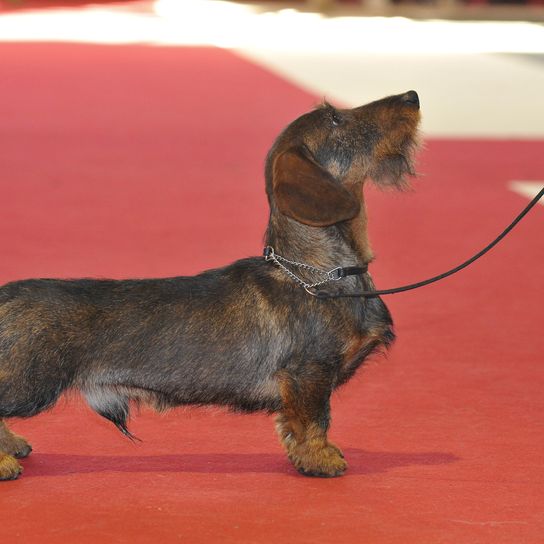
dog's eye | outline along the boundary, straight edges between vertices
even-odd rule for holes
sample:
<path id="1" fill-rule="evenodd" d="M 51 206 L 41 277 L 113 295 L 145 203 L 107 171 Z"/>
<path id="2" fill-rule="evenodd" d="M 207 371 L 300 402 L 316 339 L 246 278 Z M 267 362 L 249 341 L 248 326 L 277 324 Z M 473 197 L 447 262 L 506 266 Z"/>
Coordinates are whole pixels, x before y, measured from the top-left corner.
<path id="1" fill-rule="evenodd" d="M 342 124 L 343 123 L 343 119 L 338 112 L 334 111 L 336 112 L 332 112 L 331 117 L 332 124 L 335 126 L 338 126 Z"/>

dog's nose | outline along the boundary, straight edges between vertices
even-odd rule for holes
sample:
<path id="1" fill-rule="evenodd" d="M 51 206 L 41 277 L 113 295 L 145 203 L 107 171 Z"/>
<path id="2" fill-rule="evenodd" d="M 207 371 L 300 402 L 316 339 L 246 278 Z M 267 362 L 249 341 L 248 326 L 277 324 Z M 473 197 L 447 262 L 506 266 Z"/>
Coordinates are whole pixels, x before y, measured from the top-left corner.
<path id="1" fill-rule="evenodd" d="M 418 95 L 416 91 L 412 90 L 408 91 L 408 92 L 401 96 L 401 100 L 405 103 L 412 105 L 418 108 L 420 107 L 420 104 Z"/>

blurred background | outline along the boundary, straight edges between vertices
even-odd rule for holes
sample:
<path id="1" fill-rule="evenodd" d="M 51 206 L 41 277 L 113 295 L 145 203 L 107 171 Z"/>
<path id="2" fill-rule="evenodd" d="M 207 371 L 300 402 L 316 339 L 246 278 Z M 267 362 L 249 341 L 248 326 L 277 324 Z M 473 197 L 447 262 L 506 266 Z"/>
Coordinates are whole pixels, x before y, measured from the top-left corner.
<path id="1" fill-rule="evenodd" d="M 411 85 L 423 95 L 426 105 L 423 130 L 430 135 L 538 137 L 542 135 L 542 116 L 534 109 L 543 91 L 544 17 L 544 0 L 465 0 L 377 0 L 355 1 L 311 0 L 296 2 L 226 2 L 210 0 L 176 0 L 101 2 L 38 0 L 1 0 L 0 41 L 61 42 L 107 44 L 148 44 L 156 46 L 214 46 L 236 52 L 312 92 L 351 106 Z"/>

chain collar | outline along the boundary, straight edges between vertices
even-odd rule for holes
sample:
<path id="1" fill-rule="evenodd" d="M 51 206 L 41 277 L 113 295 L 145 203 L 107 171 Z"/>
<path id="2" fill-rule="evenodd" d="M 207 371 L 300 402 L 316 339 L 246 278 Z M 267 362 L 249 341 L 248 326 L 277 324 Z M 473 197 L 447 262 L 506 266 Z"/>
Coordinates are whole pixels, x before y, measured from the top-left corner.
<path id="1" fill-rule="evenodd" d="M 328 271 L 303 263 L 296 262 L 285 258 L 275 252 L 273 246 L 265 246 L 263 254 L 266 261 L 271 261 L 280 268 L 283 272 L 300 285 L 312 296 L 316 296 L 316 292 L 313 289 L 328 282 L 335 281 L 350 275 L 361 275 L 367 272 L 367 266 L 361 267 L 336 267 Z M 313 283 L 307 283 L 293 272 L 283 263 L 306 270 L 314 274 L 320 279 Z"/>

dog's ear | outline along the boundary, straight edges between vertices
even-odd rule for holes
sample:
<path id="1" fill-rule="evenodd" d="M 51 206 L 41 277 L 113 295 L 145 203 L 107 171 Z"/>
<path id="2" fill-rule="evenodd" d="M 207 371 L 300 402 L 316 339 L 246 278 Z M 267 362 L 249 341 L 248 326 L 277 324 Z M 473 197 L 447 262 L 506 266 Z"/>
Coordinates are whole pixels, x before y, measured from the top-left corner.
<path id="1" fill-rule="evenodd" d="M 311 158 L 300 147 L 283 152 L 275 160 L 273 166 L 273 191 L 276 204 L 281 212 L 301 223 L 313 226 L 328 226 L 336 223 L 354 218 L 360 212 L 360 204 L 356 197 L 334 180 L 332 176 Z"/>

